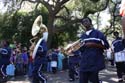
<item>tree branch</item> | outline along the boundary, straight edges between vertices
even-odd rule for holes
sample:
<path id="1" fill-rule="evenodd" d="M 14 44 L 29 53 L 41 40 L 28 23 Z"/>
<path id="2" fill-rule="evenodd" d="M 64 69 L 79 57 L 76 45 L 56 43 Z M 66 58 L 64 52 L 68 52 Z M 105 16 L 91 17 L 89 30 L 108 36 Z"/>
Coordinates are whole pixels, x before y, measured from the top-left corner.
<path id="1" fill-rule="evenodd" d="M 107 30 L 103 33 L 106 35 L 111 34 L 115 31 L 115 26 L 114 28 L 113 25 L 114 26 L 117 15 L 115 15 L 117 4 L 117 2 L 114 6 L 112 13 L 112 20 L 111 20 L 109 28 L 111 28 L 109 29 L 105 29 Z M 112 28 L 113 27 L 113 29 L 109 34 L 108 31 Z"/>
<path id="2" fill-rule="evenodd" d="M 68 15 L 70 14 L 69 9 L 65 6 L 62 7 L 65 8 L 66 11 Z"/>
<path id="3" fill-rule="evenodd" d="M 98 8 L 95 10 L 89 10 L 85 13 L 84 17 L 87 17 L 89 14 L 93 14 L 97 12 L 105 10 L 107 8 L 109 1 L 110 0 L 105 0 L 105 4 L 102 8 Z M 102 2 L 102 4 L 103 4 L 103 3 Z"/>
<path id="4" fill-rule="evenodd" d="M 55 11 L 54 12 L 55 15 L 62 9 L 64 8 L 63 5 L 70 0 L 63 0 L 59 2 L 58 0 L 54 8 Z"/>
<path id="5" fill-rule="evenodd" d="M 37 8 L 39 5 L 39 3 L 37 3 L 34 10 L 37 10 Z"/>
<path id="6" fill-rule="evenodd" d="M 21 0 L 23 1 L 27 1 L 33 3 L 41 3 L 49 10 L 47 11 L 52 11 L 52 7 L 48 2 L 47 0 L 47 2 L 43 0 L 34 0 L 36 1 L 28 0 Z"/>

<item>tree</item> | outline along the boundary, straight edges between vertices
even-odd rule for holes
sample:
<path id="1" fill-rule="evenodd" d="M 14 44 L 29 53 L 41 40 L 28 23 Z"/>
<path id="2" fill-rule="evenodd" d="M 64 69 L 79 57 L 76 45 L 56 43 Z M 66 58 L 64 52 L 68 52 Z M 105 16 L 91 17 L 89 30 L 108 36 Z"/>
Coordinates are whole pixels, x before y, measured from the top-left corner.
<path id="1" fill-rule="evenodd" d="M 103 30 L 105 35 L 109 36 L 110 35 L 114 32 L 116 31 L 120 32 L 119 31 L 121 32 L 120 27 L 121 27 L 120 23 L 121 25 L 120 21 L 121 17 L 119 14 L 119 4 L 122 2 L 118 1 L 120 2 L 113 2 L 113 0 L 110 0 L 110 2 L 108 6 L 109 12 L 111 16 L 111 19 L 109 20 L 110 24 L 110 26 L 108 26 L 104 29 L 106 30 Z"/>
<path id="2" fill-rule="evenodd" d="M 49 30 L 49 39 L 48 43 L 49 47 L 53 47 L 50 45 L 54 45 L 52 43 L 55 33 L 57 36 L 58 32 L 62 32 L 62 31 L 66 34 L 68 34 L 64 32 L 67 30 L 69 31 L 73 29 L 76 32 L 78 28 L 79 27 L 76 27 L 81 20 L 81 18 L 82 18 L 89 15 L 89 14 L 93 14 L 99 11 L 101 11 L 105 9 L 106 9 L 106 8 L 108 4 L 109 0 L 89 0 L 91 1 L 87 0 L 9 0 L 9 2 L 8 3 L 12 2 L 12 7 L 9 8 L 12 8 L 11 11 L 13 10 L 14 11 L 20 8 L 23 3 L 27 1 L 32 3 L 36 4 L 36 5 L 35 9 L 36 11 L 40 4 L 44 5 L 44 8 L 45 6 L 48 12 L 48 19 L 47 24 L 46 24 Z M 81 13 L 81 17 L 79 18 L 76 16 L 72 16 L 72 13 L 76 11 L 78 11 L 78 13 Z M 61 22 L 63 24 L 58 24 L 62 26 L 57 26 L 59 25 L 55 24 L 57 20 Z M 71 5 L 74 4 L 73 8 L 71 9 L 70 10 L 70 5 Z M 91 6 L 87 6 L 90 4 L 91 4 Z M 74 27 L 74 29 L 72 28 L 70 27 Z M 8 0 L 4 0 L 7 1 L 8 1 Z M 6 3 L 7 5 L 7 2 Z M 72 4 L 69 4 L 70 3 Z M 79 4 L 81 5 L 78 5 Z"/>

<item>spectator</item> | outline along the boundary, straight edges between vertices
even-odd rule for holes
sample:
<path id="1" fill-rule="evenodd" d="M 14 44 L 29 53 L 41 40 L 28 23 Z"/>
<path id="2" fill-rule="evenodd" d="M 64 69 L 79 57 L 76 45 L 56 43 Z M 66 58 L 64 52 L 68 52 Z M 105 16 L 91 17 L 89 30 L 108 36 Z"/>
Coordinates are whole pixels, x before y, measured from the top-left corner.
<path id="1" fill-rule="evenodd" d="M 10 58 L 10 62 L 13 62 L 11 63 L 16 64 L 16 49 L 13 49 L 12 52 L 12 54 Z"/>
<path id="2" fill-rule="evenodd" d="M 54 50 L 52 53 L 51 58 L 51 62 L 52 72 L 55 74 L 57 71 L 57 67 L 58 55 L 56 51 Z"/>
<path id="3" fill-rule="evenodd" d="M 49 50 L 47 54 L 47 58 L 48 62 L 47 67 L 47 72 L 52 72 L 51 63 L 52 50 Z"/>
<path id="4" fill-rule="evenodd" d="M 58 70 L 60 70 L 60 72 L 63 68 L 63 62 L 64 56 L 60 49 L 58 51 Z"/>
<path id="5" fill-rule="evenodd" d="M 28 76 L 31 77 L 32 77 L 33 66 L 33 62 L 32 55 L 29 56 L 29 61 L 28 72 Z"/>
<path id="6" fill-rule="evenodd" d="M 25 46 L 22 51 L 23 64 L 23 73 L 26 74 L 28 69 L 28 57 L 27 48 Z"/>
<path id="7" fill-rule="evenodd" d="M 16 57 L 17 55 L 16 60 L 16 75 L 22 75 L 23 71 L 23 60 L 21 50 L 18 48 L 17 50 L 16 48 L 17 53 Z"/>

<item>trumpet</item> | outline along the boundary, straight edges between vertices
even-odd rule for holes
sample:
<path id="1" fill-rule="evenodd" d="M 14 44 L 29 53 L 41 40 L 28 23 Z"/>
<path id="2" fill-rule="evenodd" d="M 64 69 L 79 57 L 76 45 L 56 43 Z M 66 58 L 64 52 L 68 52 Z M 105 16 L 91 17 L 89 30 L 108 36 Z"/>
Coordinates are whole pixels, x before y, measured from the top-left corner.
<path id="1" fill-rule="evenodd" d="M 76 51 L 80 49 L 85 43 L 83 40 L 80 39 L 72 43 L 67 45 L 64 49 L 64 54 L 65 52 L 68 56 L 69 55 L 74 51 Z"/>

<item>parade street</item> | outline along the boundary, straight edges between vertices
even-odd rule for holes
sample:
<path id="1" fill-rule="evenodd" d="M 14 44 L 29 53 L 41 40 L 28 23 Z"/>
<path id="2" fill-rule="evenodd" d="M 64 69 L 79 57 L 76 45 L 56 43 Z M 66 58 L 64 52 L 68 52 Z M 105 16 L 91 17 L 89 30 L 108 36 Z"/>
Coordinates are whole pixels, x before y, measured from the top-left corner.
<path id="1" fill-rule="evenodd" d="M 101 83 L 117 83 L 118 79 L 117 80 L 116 69 L 115 67 L 108 66 L 106 69 L 100 72 L 100 77 L 99 75 L 100 80 L 104 81 Z M 62 72 L 58 72 L 57 74 L 46 73 L 45 76 L 46 74 L 48 81 L 47 79 L 47 83 L 78 83 L 78 80 L 77 80 L 74 82 L 69 82 L 68 79 L 68 72 L 66 71 L 60 71 Z M 6 82 L 9 83 L 31 83 L 31 79 L 26 76 L 18 76 L 20 77 L 11 78 L 10 81 Z"/>

